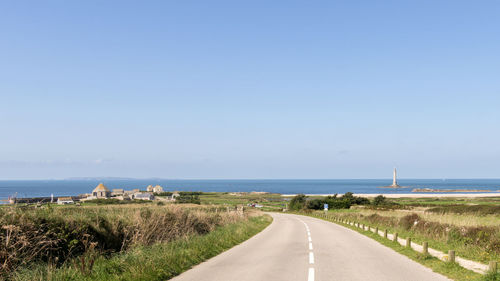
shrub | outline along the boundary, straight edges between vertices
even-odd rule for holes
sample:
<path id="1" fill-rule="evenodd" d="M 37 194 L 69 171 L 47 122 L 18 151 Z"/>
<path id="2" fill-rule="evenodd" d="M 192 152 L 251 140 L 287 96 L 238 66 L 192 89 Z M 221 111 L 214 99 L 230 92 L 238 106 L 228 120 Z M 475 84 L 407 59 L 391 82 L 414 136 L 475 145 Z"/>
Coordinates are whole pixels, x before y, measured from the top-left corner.
<path id="1" fill-rule="evenodd" d="M 178 204 L 188 203 L 197 204 L 201 204 L 201 202 L 198 195 L 182 194 L 180 194 L 179 197 L 176 198 L 175 203 Z"/>
<path id="2" fill-rule="evenodd" d="M 327 196 L 327 197 L 319 199 L 314 199 L 307 201 L 307 203 L 306 208 L 311 209 L 320 210 L 324 208 L 324 204 L 328 204 L 329 209 L 349 209 L 351 205 L 348 200 L 338 198 L 335 196 Z"/>
<path id="3" fill-rule="evenodd" d="M 375 205 L 381 205 L 386 203 L 386 197 L 383 196 L 383 195 L 379 195 L 375 197 L 372 204 Z"/>
<path id="4" fill-rule="evenodd" d="M 165 197 L 172 196 L 173 193 L 171 192 L 157 192 L 153 194 L 156 196 L 161 196 Z"/>
<path id="5" fill-rule="evenodd" d="M 28 208 L 21 209 L 8 207 L 0 208 L 0 266 L 0 280 L 6 279 L 10 273 L 20 266 L 41 262 L 58 265 L 86 253 L 91 249 L 103 254 L 121 251 L 137 245 L 151 245 L 158 242 L 168 241 L 193 234 L 203 234 L 212 231 L 215 227 L 239 220 L 241 217 L 232 212 L 214 213 L 199 207 L 195 208 L 181 208 L 177 206 L 159 207 L 152 205 L 146 206 L 128 205 L 126 206 L 96 206 L 78 207 L 68 206 L 42 209 Z"/>
<path id="6" fill-rule="evenodd" d="M 354 196 L 352 192 L 348 192 L 339 198 L 346 201 L 351 205 L 366 205 L 370 204 L 370 202 L 368 198 Z"/>
<path id="7" fill-rule="evenodd" d="M 306 204 L 306 199 L 307 197 L 303 194 L 298 194 L 291 199 L 289 208 L 292 210 L 300 210 L 305 208 Z"/>

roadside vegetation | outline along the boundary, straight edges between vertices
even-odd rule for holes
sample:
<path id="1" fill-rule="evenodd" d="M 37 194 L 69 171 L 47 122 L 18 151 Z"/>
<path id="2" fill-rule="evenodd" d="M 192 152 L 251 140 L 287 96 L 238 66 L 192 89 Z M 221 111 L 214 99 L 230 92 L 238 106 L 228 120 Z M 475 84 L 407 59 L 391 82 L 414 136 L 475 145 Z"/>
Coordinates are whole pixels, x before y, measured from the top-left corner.
<path id="1" fill-rule="evenodd" d="M 248 238 L 269 224 L 269 218 L 253 217 L 247 212 L 228 210 L 190 204 L 159 206 L 155 204 L 141 204 L 113 205 L 61 206 L 53 207 L 47 204 L 41 208 L 29 207 L 0 207 L 0 224 L 2 228 L 0 234 L 0 279 L 25 280 L 111 280 L 109 276 L 122 276 L 120 280 L 164 280 L 166 276 L 173 276 L 208 257 L 212 256 Z M 168 258 L 172 260 L 181 259 L 169 269 L 167 261 L 154 261 L 166 267 L 152 267 L 147 263 L 154 259 L 163 260 Z M 203 247 L 204 239 L 211 239 L 212 243 Z M 224 240 L 218 244 L 213 241 L 220 239 Z"/>
<path id="2" fill-rule="evenodd" d="M 323 210 L 323 204 L 328 204 L 329 209 L 328 213 L 339 218 L 366 224 L 381 229 L 386 229 L 391 233 L 397 232 L 401 238 L 411 237 L 414 242 L 421 244 L 425 241 L 429 243 L 429 247 L 446 252 L 450 250 L 455 250 L 457 256 L 487 264 L 491 261 L 496 261 L 500 263 L 500 206 L 496 198 L 455 199 L 451 200 L 447 199 L 427 198 L 420 200 L 413 198 L 409 200 L 405 198 L 397 199 L 388 199 L 383 196 L 378 196 L 370 200 L 363 198 L 353 198 L 352 194 L 346 194 L 342 196 L 316 197 L 309 198 L 301 193 L 291 199 L 290 210 L 297 212 L 312 215 L 324 214 Z M 488 274 L 484 276 L 472 273 L 456 265 L 449 265 L 431 257 L 424 257 L 420 254 L 405 248 L 366 231 L 365 234 L 383 243 L 433 269 L 457 280 L 500 280 L 500 274 Z"/>
<path id="3" fill-rule="evenodd" d="M 456 199 L 451 200 L 447 199 L 425 198 L 421 200 L 415 199 L 388 199 L 382 196 L 378 196 L 370 200 L 358 198 L 346 206 L 339 204 L 331 204 L 337 202 L 347 202 L 344 197 L 348 194 L 338 197 L 309 198 L 303 195 L 298 195 L 291 199 L 291 202 L 300 202 L 300 204 L 290 204 L 291 210 L 306 214 L 324 214 L 318 209 L 323 209 L 323 203 L 330 204 L 328 213 L 340 218 L 365 224 L 382 229 L 386 229 L 391 233 L 397 232 L 401 238 L 411 237 L 413 241 L 420 244 L 425 241 L 429 243 L 429 247 L 446 252 L 450 250 L 455 250 L 457 256 L 487 264 L 491 261 L 496 261 L 500 263 L 500 206 L 496 198 Z M 499 275 L 488 275 L 476 280 L 500 280 Z M 422 262 L 427 263 L 431 258 L 427 258 Z M 467 279 L 459 278 L 455 280 L 469 280 Z M 471 202 L 481 202 L 481 204 L 475 204 Z"/>
<path id="4" fill-rule="evenodd" d="M 330 196 L 308 196 L 301 194 L 293 197 L 261 192 L 236 192 L 232 193 L 200 192 L 179 192 L 175 204 L 166 200 L 142 201 L 95 200 L 72 206 L 45 205 L 41 207 L 21 205 L 17 207 L 1 206 L 0 211 L 0 279 L 41 280 L 164 280 L 176 275 L 197 263 L 243 241 L 267 225 L 270 219 L 249 216 L 253 209 L 281 212 L 287 210 L 312 215 L 323 212 L 324 204 L 328 204 L 329 213 L 338 217 L 354 220 L 394 232 L 398 232 L 401 238 L 411 237 L 415 243 L 429 242 L 429 247 L 446 252 L 451 249 L 456 251 L 457 256 L 484 263 L 495 260 L 500 262 L 500 198 L 406 198 L 390 199 L 383 196 L 367 199 L 350 193 Z M 434 259 L 414 256 L 422 263 L 434 263 Z M 156 196 L 171 197 L 173 192 L 165 192 Z M 458 275 L 463 275 L 463 271 L 450 268 Z M 218 239 L 226 241 L 230 244 L 217 244 Z M 207 240 L 212 246 L 204 249 Z M 490 276 L 488 280 L 500 280 Z"/>
<path id="5" fill-rule="evenodd" d="M 351 225 L 341 224 L 344 226 L 367 236 L 392 249 L 399 253 L 404 255 L 417 262 L 425 266 L 430 268 L 434 271 L 448 277 L 453 280 L 458 281 L 496 281 L 500 280 L 500 274 L 489 273 L 484 275 L 465 269 L 456 263 L 444 262 L 428 254 L 424 254 L 403 246 L 397 242 L 384 238 L 377 234 L 371 231 L 361 229 Z M 309 214 L 313 216 L 318 214 Z"/>

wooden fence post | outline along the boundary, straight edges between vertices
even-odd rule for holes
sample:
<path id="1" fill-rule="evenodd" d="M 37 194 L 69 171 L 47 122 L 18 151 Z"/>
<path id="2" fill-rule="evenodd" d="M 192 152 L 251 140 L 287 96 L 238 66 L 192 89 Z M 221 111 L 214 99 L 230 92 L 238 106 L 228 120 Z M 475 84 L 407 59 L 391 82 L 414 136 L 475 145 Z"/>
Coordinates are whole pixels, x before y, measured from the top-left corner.
<path id="1" fill-rule="evenodd" d="M 489 264 L 489 271 L 493 273 L 497 273 L 497 262 L 495 261 L 490 261 Z"/>
<path id="2" fill-rule="evenodd" d="M 384 231 L 384 238 L 386 238 L 387 240 L 388 236 L 388 231 L 386 228 Z"/>
<path id="3" fill-rule="evenodd" d="M 394 233 L 393 241 L 396 242 L 398 242 L 398 233 L 396 233 L 398 232 Z"/>
<path id="4" fill-rule="evenodd" d="M 378 234 L 379 230 L 379 228 L 377 226 L 375 229 L 375 233 Z"/>
<path id="5" fill-rule="evenodd" d="M 423 253 L 424 255 L 428 255 L 428 242 L 423 242 Z"/>
<path id="6" fill-rule="evenodd" d="M 409 237 L 407 237 L 406 242 L 406 247 L 411 248 L 411 238 Z"/>
<path id="7" fill-rule="evenodd" d="M 453 250 L 449 250 L 448 255 L 448 261 L 451 262 L 455 262 L 455 251 Z"/>

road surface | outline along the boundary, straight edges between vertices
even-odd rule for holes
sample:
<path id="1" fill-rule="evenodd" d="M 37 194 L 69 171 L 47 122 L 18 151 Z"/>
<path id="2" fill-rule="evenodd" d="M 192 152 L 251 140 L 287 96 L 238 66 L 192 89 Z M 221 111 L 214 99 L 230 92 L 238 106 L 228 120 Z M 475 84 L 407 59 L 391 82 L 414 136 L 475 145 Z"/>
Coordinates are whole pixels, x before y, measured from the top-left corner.
<path id="1" fill-rule="evenodd" d="M 444 281 L 449 279 L 403 256 L 371 239 L 356 232 L 338 225 L 318 219 L 304 216 L 286 214 L 272 213 L 273 223 L 260 233 L 247 241 L 185 272 L 171 280 L 180 281 L 262 281 L 266 280 L 301 281 L 328 281 L 333 280 L 356 281 Z"/>

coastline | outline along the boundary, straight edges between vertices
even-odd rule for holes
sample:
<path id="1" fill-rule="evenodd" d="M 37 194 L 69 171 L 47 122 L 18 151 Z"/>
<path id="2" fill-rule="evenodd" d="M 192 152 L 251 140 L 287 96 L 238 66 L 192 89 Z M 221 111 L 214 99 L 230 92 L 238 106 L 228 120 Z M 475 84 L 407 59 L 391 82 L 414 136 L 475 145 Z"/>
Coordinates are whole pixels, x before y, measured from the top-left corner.
<path id="1" fill-rule="evenodd" d="M 492 197 L 500 197 L 500 192 L 489 192 L 487 193 L 452 193 L 454 194 L 446 193 L 447 194 L 439 193 L 427 194 L 405 193 L 382 193 L 366 194 L 356 193 L 352 195 L 359 196 L 363 197 L 372 198 L 377 196 L 382 195 L 387 198 L 469 198 Z M 335 194 L 305 194 L 308 196 L 332 196 Z M 298 194 L 282 194 L 283 197 L 292 197 Z"/>

